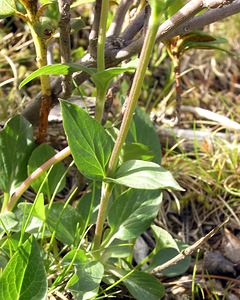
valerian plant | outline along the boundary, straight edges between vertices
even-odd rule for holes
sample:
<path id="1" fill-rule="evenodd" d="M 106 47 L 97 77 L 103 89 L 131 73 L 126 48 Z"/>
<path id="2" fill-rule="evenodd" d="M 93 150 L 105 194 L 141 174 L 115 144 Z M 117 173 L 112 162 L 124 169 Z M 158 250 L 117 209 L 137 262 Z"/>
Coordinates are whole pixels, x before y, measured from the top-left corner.
<path id="1" fill-rule="evenodd" d="M 142 47 L 139 60 L 135 64 L 131 63 L 116 67 L 107 59 L 106 36 L 109 7 L 109 0 L 96 1 L 95 21 L 93 26 L 95 37 L 91 39 L 90 52 L 96 49 L 96 64 L 78 64 L 65 61 L 61 64 L 47 65 L 46 57 L 49 29 L 43 21 L 42 16 L 47 6 L 53 3 L 43 1 L 42 5 L 30 0 L 8 1 L 0 0 L 1 17 L 16 15 L 28 24 L 35 44 L 38 69 L 20 84 L 20 88 L 40 75 L 42 93 L 38 141 L 42 140 L 46 132 L 46 120 L 50 107 L 52 94 L 49 75 L 71 75 L 75 72 L 81 72 L 94 83 L 97 91 L 95 114 L 94 119 L 84 109 L 65 100 L 61 100 L 61 108 L 64 128 L 69 146 L 58 153 L 49 145 L 35 143 L 31 124 L 21 116 L 16 116 L 9 120 L 0 134 L 0 188 L 3 192 L 2 207 L 0 218 L 1 238 L 1 249 L 0 260 L 1 266 L 0 291 L 1 299 L 44 299 L 57 289 L 70 291 L 75 299 L 92 299 L 104 297 L 118 286 L 124 285 L 135 299 L 161 299 L 164 295 L 164 286 L 152 274 L 155 268 L 178 255 L 184 246 L 163 229 L 153 224 L 162 201 L 164 189 L 183 191 L 170 172 L 161 167 L 161 151 L 158 136 L 149 118 L 137 105 L 145 75 L 157 37 L 174 30 L 184 22 L 202 10 L 227 4 L 232 1 L 191 1 L 187 3 L 179 1 L 176 10 L 176 1 L 160 0 L 142 1 L 142 5 L 148 12 L 144 28 L 145 38 L 140 37 L 139 42 Z M 125 72 L 135 72 L 131 89 L 125 100 L 120 127 L 102 125 L 107 91 L 113 78 Z M 65 202 L 55 201 L 56 193 L 64 188 L 67 173 L 71 165 L 66 168 L 61 161 L 71 154 L 75 165 L 88 182 L 88 189 L 73 208 L 70 203 L 77 190 L 72 191 Z M 156 243 L 155 247 L 147 257 L 137 265 L 133 266 L 134 245 L 137 238 L 150 227 Z M 175 276 L 185 271 L 189 264 L 189 257 L 181 262 L 163 271 L 165 276 Z M 23 194 L 30 186 L 37 193 L 33 203 L 29 203 L 22 198 Z M 133 2 L 122 0 L 119 6 L 127 10 Z M 112 29 L 112 35 L 117 34 L 119 28 Z M 116 56 L 116 64 L 123 61 Z M 90 1 L 77 1 L 79 5 Z M 70 1 L 65 1 L 66 6 L 70 6 Z M 180 45 L 186 44 L 186 37 Z M 94 235 L 89 233 L 94 227 Z"/>

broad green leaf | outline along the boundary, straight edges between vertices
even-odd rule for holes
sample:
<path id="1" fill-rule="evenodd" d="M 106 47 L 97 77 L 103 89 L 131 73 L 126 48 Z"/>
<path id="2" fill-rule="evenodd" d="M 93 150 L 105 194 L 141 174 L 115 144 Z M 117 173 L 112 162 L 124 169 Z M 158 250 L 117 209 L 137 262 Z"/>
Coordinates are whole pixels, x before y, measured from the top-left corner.
<path id="1" fill-rule="evenodd" d="M 109 224 L 111 228 L 111 235 L 121 240 L 127 240 L 135 238 L 145 231 L 149 227 L 156 216 L 157 216 L 162 199 L 162 195 L 159 191 L 137 190 L 129 190 L 121 194 L 119 198 L 115 199 L 111 206 L 108 214 L 108 218 Z"/>
<path id="2" fill-rule="evenodd" d="M 107 178 L 108 181 L 123 185 L 129 187 L 137 189 L 144 189 L 148 190 L 161 189 L 166 189 L 183 190 L 175 180 L 170 172 L 165 169 L 157 164 L 156 163 L 137 160 L 129 160 L 131 161 L 124 162 L 119 168 L 116 172 L 115 178 Z"/>
<path id="3" fill-rule="evenodd" d="M 163 248 L 157 252 L 152 258 L 151 264 L 149 265 L 148 270 L 151 270 L 158 266 L 159 266 L 173 258 L 179 254 L 178 250 L 174 248 Z M 190 265 L 191 260 L 191 256 L 188 256 L 181 261 L 176 264 L 171 266 L 163 271 L 162 273 L 164 276 L 171 277 L 179 276 L 187 271 Z M 179 250 L 182 250 L 187 247 L 180 243 L 178 243 Z"/>
<path id="4" fill-rule="evenodd" d="M 82 196 L 78 201 L 78 203 L 76 209 L 82 219 L 84 224 L 87 221 L 89 213 L 90 213 L 91 213 L 90 221 L 90 224 L 95 224 L 97 219 L 98 209 L 100 201 L 101 193 L 101 188 L 96 188 L 96 189 L 92 205 L 92 208 L 91 207 L 91 203 L 93 195 L 92 196 L 92 192 L 87 193 Z M 90 212 L 90 208 L 92 211 Z"/>
<path id="5" fill-rule="evenodd" d="M 12 212 L 8 212 L 6 213 L 1 213 L 0 216 L 0 230 L 4 232 L 5 232 L 5 230 L 9 231 L 18 225 L 18 221 L 14 213 Z"/>
<path id="6" fill-rule="evenodd" d="M 74 266 L 79 265 L 80 265 L 87 262 L 87 257 L 84 250 L 80 249 L 74 249 L 70 251 L 63 257 L 62 264 L 65 265 L 69 265 L 73 260 L 74 258 L 74 262 L 73 264 Z"/>
<path id="7" fill-rule="evenodd" d="M 8 257 L 10 257 L 12 256 L 14 252 L 18 251 L 20 238 L 21 238 L 21 232 L 11 232 L 11 236 L 9 237 L 8 238 L 8 243 L 1 244 L 2 249 L 4 253 L 6 253 Z M 24 233 L 24 234 L 22 238 L 22 244 L 27 240 L 29 239 L 31 235 L 28 233 Z"/>
<path id="8" fill-rule="evenodd" d="M 116 258 L 121 258 L 128 257 L 130 256 L 132 252 L 133 244 L 131 244 L 128 242 L 124 242 L 120 240 L 116 240 L 116 238 L 104 251 L 103 255 L 104 259 L 111 258 L 109 257 Z"/>
<path id="9" fill-rule="evenodd" d="M 65 168 L 62 162 L 60 162 L 53 166 L 43 186 L 41 191 L 50 198 L 54 192 L 60 181 L 60 184 L 57 191 L 61 191 L 64 188 L 66 181 L 65 177 L 63 177 L 64 171 L 65 173 Z M 56 154 L 55 150 L 49 145 L 45 144 L 40 144 L 37 148 L 36 147 L 32 153 L 28 163 L 28 174 L 31 175 L 35 170 L 52 157 Z M 37 178 L 33 181 L 31 185 L 35 192 L 37 193 L 42 183 L 48 172 L 49 171 L 45 171 Z M 61 180 L 62 177 L 62 182 Z"/>
<path id="10" fill-rule="evenodd" d="M 151 275 L 144 272 L 136 271 L 135 272 L 125 279 L 123 279 L 123 283 L 127 288 L 130 293 L 134 298 L 134 299 L 141 300 L 159 300 L 163 298 L 165 291 L 164 287 L 160 282 L 158 279 Z M 123 277 L 127 274 L 127 271 L 122 270 L 118 270 L 117 273 L 122 276 L 119 276 L 120 278 Z"/>
<path id="11" fill-rule="evenodd" d="M 156 244 L 155 249 L 153 250 L 157 251 L 163 248 L 173 248 L 179 251 L 179 250 L 178 246 L 176 242 L 173 238 L 167 231 L 160 227 L 155 225 L 152 225 L 151 228 L 152 229 Z"/>
<path id="12" fill-rule="evenodd" d="M 152 150 L 152 152 L 154 156 L 152 160 L 153 162 L 160 163 L 161 159 L 161 147 L 159 137 L 154 127 L 152 122 L 149 117 L 141 108 L 137 107 L 134 114 L 133 121 L 130 133 L 129 134 L 127 139 L 127 143 L 140 143 L 146 145 L 151 152 Z M 137 160 L 137 157 L 133 158 Z"/>
<path id="13" fill-rule="evenodd" d="M 123 73 L 126 72 L 134 71 L 136 69 L 132 66 L 128 67 L 120 67 L 110 68 L 100 72 L 94 73 L 91 77 L 97 88 L 102 91 L 106 91 L 108 88 L 111 81 L 114 77 Z"/>
<path id="14" fill-rule="evenodd" d="M 69 63 L 67 64 L 58 64 L 48 65 L 41 68 L 40 68 L 32 73 L 20 83 L 19 88 L 21 88 L 28 83 L 34 79 L 40 76 L 45 75 L 65 75 L 81 71 L 88 73 L 90 75 L 94 74 L 95 70 L 96 69 L 90 68 L 88 68 L 79 64 Z"/>
<path id="15" fill-rule="evenodd" d="M 56 233 L 56 238 L 65 244 L 70 245 L 74 244 L 75 241 L 77 237 L 77 229 L 82 227 L 82 222 L 81 218 L 77 212 L 72 206 L 68 205 L 64 208 L 64 203 L 54 202 L 50 210 L 47 214 L 47 219 L 46 221 L 51 231 L 55 231 Z"/>
<path id="16" fill-rule="evenodd" d="M 38 233 L 43 224 L 43 222 L 38 216 L 36 217 L 34 216 L 36 212 L 34 208 L 32 211 L 33 203 L 21 202 L 17 205 L 17 210 L 16 208 L 15 213 L 19 223 L 18 226 L 18 230 L 16 229 L 17 230 L 15 231 L 21 230 L 24 225 L 25 227 L 26 222 L 28 223 L 26 228 L 25 232 L 34 233 Z M 29 218 L 30 213 L 32 213 L 30 219 Z"/>
<path id="17" fill-rule="evenodd" d="M 0 0 L 0 19 L 2 19 L 12 15 L 15 14 L 16 10 L 16 5 L 15 0 Z"/>
<path id="18" fill-rule="evenodd" d="M 146 145 L 139 143 L 133 143 L 129 144 L 125 144 L 123 148 L 123 161 L 133 160 L 133 159 L 149 161 L 153 159 L 154 157 L 153 153 Z"/>
<path id="19" fill-rule="evenodd" d="M 0 187 L 4 192 L 12 194 L 17 187 L 27 178 L 27 163 L 33 149 L 34 149 L 32 125 L 26 120 L 21 116 L 15 116 L 7 122 L 4 128 L 0 133 Z"/>
<path id="20" fill-rule="evenodd" d="M 0 279 L 0 299 L 9 300 L 45 300 L 47 296 L 47 279 L 46 274 L 43 263 L 37 243 L 34 238 L 30 238 L 17 250 L 8 263 Z"/>
<path id="21" fill-rule="evenodd" d="M 102 180 L 106 175 L 106 166 L 110 157 L 113 144 L 112 140 L 101 125 L 94 119 L 89 116 L 84 110 L 77 106 L 66 101 L 61 101 L 61 105 L 63 117 L 63 124 L 65 132 L 67 136 L 69 146 L 75 162 L 80 172 L 87 177 L 94 180 Z"/>
<path id="22" fill-rule="evenodd" d="M 74 277 L 72 277 L 68 283 L 67 287 L 72 291 L 75 296 L 75 298 L 80 300 L 85 300 L 90 299 L 97 295 L 100 283 L 101 283 L 103 275 L 104 275 L 104 267 L 100 262 L 96 261 L 90 261 L 77 266 L 76 267 L 76 273 Z"/>

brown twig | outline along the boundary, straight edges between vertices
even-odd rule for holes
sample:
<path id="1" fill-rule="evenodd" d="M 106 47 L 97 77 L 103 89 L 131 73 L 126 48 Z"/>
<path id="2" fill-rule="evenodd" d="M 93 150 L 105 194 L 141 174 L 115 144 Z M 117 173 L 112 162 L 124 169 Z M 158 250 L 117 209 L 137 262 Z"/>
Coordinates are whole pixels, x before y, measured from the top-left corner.
<path id="1" fill-rule="evenodd" d="M 89 52 L 92 57 L 96 59 L 97 55 L 97 43 L 99 31 L 100 18 L 101 14 L 102 0 L 96 0 L 95 4 L 94 13 L 94 18 L 91 31 L 89 37 Z"/>
<path id="2" fill-rule="evenodd" d="M 165 263 L 153 269 L 151 272 L 153 274 L 161 273 L 164 270 L 171 266 L 175 265 L 182 260 L 191 255 L 198 249 L 222 228 L 222 227 L 228 223 L 229 219 L 230 218 L 228 218 L 221 224 L 216 227 L 212 230 L 205 236 L 201 238 L 196 242 L 192 245 L 182 251 L 176 256 Z"/>
<path id="3" fill-rule="evenodd" d="M 115 37 L 119 36 L 120 32 L 121 32 L 125 17 L 128 10 L 131 5 L 132 5 L 133 1 L 134 0 L 121 0 L 121 1 L 116 12 L 113 20 L 109 28 L 107 35 L 109 37 Z"/>
<path id="4" fill-rule="evenodd" d="M 52 166 L 61 161 L 67 157 L 71 154 L 70 149 L 71 148 L 67 147 L 66 148 L 59 152 L 34 171 L 22 184 L 18 187 L 8 203 L 6 209 L 6 211 L 11 211 L 16 204 L 18 200 L 36 178 L 38 178 L 41 174 L 47 170 Z"/>
<path id="5" fill-rule="evenodd" d="M 71 19 L 70 11 L 70 7 L 71 1 L 69 0 L 59 0 L 58 2 L 59 6 L 60 18 L 59 24 L 60 36 L 60 44 L 61 62 L 64 63 L 69 63 L 71 60 L 71 53 L 70 32 L 71 31 L 70 24 L 70 17 Z M 71 95 L 72 91 L 72 78 L 71 74 L 69 74 L 62 77 L 62 90 L 63 98 L 67 98 Z"/>

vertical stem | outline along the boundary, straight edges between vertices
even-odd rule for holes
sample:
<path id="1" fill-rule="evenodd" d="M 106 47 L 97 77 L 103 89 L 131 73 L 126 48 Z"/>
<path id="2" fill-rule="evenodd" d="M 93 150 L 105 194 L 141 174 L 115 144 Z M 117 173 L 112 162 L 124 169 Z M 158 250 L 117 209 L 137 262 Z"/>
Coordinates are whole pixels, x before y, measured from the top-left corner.
<path id="1" fill-rule="evenodd" d="M 120 129 L 110 160 L 107 174 L 109 176 L 113 175 L 117 165 L 121 149 L 125 140 L 132 121 L 133 113 L 135 109 L 141 90 L 146 71 L 154 45 L 155 40 L 158 28 L 158 17 L 155 10 L 149 21 L 149 26 L 144 43 L 142 51 L 140 57 L 140 63 L 138 66 L 133 82 L 128 100 Z M 104 223 L 106 217 L 107 209 L 109 201 L 113 187 L 113 185 L 108 183 L 103 183 L 101 200 L 98 215 L 93 246 L 95 250 L 99 248 L 101 244 L 102 235 Z"/>
<path id="2" fill-rule="evenodd" d="M 97 48 L 97 71 L 99 72 L 104 71 L 105 67 L 105 52 L 106 32 L 108 15 L 109 5 L 109 0 L 102 0 L 101 12 L 100 16 L 99 31 L 98 41 Z M 103 117 L 105 100 L 106 92 L 106 90 L 100 90 L 98 87 L 97 94 L 95 113 L 95 117 L 98 122 L 101 123 Z"/>
<path id="3" fill-rule="evenodd" d="M 103 71 L 105 68 L 105 48 L 106 34 L 107 22 L 109 6 L 109 0 L 102 0 L 101 14 L 100 17 L 99 32 L 97 50 L 97 68 L 98 72 Z"/>
<path id="4" fill-rule="evenodd" d="M 100 123 L 101 123 L 103 116 L 105 104 L 106 94 L 105 88 L 104 90 L 99 90 L 98 88 L 97 93 L 97 98 L 95 110 L 95 119 Z"/>
<path id="5" fill-rule="evenodd" d="M 2 206 L 1 211 L 2 214 L 5 210 L 8 204 L 10 198 L 10 194 L 6 192 L 4 192 L 4 197 Z"/>
<path id="6" fill-rule="evenodd" d="M 174 68 L 175 78 L 175 82 L 176 100 L 176 123 L 179 124 L 181 120 L 181 112 L 182 94 L 181 83 L 180 74 L 181 76 L 180 69 L 180 59 L 178 56 L 174 56 L 173 59 Z"/>
<path id="7" fill-rule="evenodd" d="M 114 172 L 117 165 L 121 149 L 125 140 L 130 127 L 133 115 L 138 99 L 140 95 L 141 89 L 151 54 L 153 49 L 156 36 L 158 28 L 158 24 L 154 21 L 152 15 L 149 21 L 149 25 L 141 54 L 139 60 L 140 62 L 135 74 L 133 82 L 128 99 L 127 98 L 127 103 L 122 122 L 118 136 L 115 143 L 109 163 L 108 170 L 109 177 Z"/>
<path id="8" fill-rule="evenodd" d="M 106 216 L 109 200 L 112 192 L 113 186 L 112 184 L 106 183 L 103 182 L 102 187 L 102 192 L 100 205 L 98 213 L 94 238 L 93 249 L 94 250 L 98 249 L 100 246 L 102 238 L 103 228 Z"/>

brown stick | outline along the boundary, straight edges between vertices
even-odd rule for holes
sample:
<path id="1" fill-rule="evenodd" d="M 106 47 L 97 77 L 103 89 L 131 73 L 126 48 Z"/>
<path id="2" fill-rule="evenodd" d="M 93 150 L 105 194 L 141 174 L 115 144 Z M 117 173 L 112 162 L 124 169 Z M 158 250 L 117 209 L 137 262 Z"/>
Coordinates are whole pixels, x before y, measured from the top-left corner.
<path id="1" fill-rule="evenodd" d="M 198 249 L 208 240 L 214 235 L 227 223 L 228 223 L 229 219 L 228 219 L 223 222 L 223 223 L 219 225 L 208 233 L 207 235 L 201 238 L 196 242 L 195 243 L 184 250 L 176 256 L 165 263 L 153 269 L 151 272 L 153 274 L 161 273 L 161 272 L 169 267 L 174 265 L 188 256 L 192 255 L 197 249 Z"/>
<path id="2" fill-rule="evenodd" d="M 61 62 L 63 63 L 67 63 L 71 62 L 71 53 L 70 32 L 71 31 L 70 24 L 70 7 L 71 1 L 69 0 L 58 0 L 60 16 L 59 28 L 60 30 L 60 44 Z M 69 75 L 62 76 L 62 88 L 63 98 L 66 98 L 65 99 L 70 97 L 72 92 L 72 78 L 71 74 L 67 74 Z"/>

